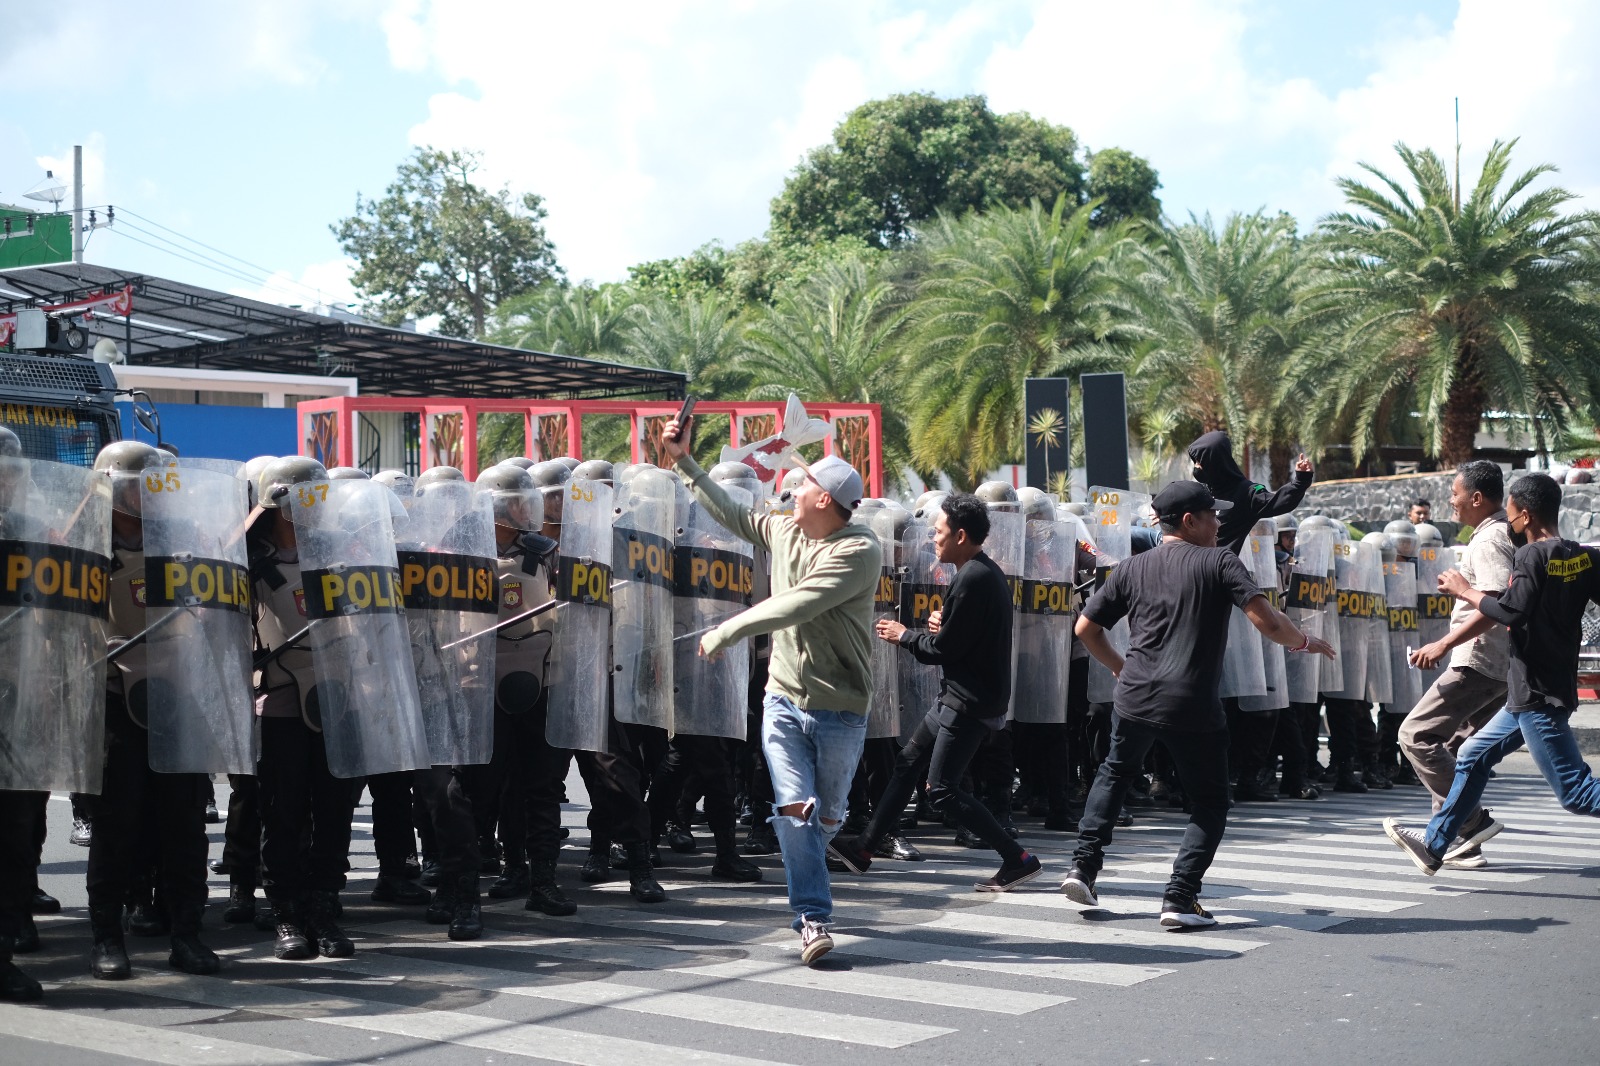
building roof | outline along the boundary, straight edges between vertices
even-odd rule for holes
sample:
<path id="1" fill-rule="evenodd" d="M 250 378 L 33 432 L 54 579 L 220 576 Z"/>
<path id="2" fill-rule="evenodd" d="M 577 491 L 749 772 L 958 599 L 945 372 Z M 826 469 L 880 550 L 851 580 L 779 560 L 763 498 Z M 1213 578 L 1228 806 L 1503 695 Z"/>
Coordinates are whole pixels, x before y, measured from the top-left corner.
<path id="1" fill-rule="evenodd" d="M 63 264 L 0 271 L 0 315 L 33 306 L 62 304 L 97 294 L 132 289 L 133 311 L 127 316 L 97 313 L 84 325 L 91 338 L 108 337 L 119 343 L 131 365 L 358 377 L 362 393 L 379 395 L 502 398 L 624 399 L 633 397 L 677 399 L 684 395 L 687 380 L 681 374 L 435 335 L 289 308 L 169 280 L 87 264 Z"/>

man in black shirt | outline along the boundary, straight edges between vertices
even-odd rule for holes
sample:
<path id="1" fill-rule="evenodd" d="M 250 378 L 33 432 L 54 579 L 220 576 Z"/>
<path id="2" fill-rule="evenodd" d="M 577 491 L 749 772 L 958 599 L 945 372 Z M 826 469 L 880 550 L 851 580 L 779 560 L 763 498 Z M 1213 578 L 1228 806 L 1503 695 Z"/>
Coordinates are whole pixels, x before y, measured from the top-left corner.
<path id="1" fill-rule="evenodd" d="M 1600 603 L 1600 553 L 1559 537 L 1558 527 L 1561 487 L 1548 475 L 1530 474 L 1513 483 L 1506 504 L 1506 519 L 1512 533 L 1528 541 L 1514 555 L 1511 576 L 1504 593 L 1485 592 L 1472 588 L 1460 571 L 1450 570 L 1439 577 L 1438 589 L 1465 601 L 1485 617 L 1510 629 L 1507 705 L 1459 749 L 1450 793 L 1423 833 L 1402 826 L 1393 818 L 1383 820 L 1385 833 L 1425 874 L 1433 875 L 1469 816 L 1476 811 L 1492 767 L 1524 744 L 1566 811 L 1600 816 L 1600 784 L 1584 761 L 1569 722 L 1577 703 L 1576 677 L 1583 611 L 1590 602 Z M 1500 824 L 1491 820 L 1485 830 L 1465 843 L 1477 846 L 1500 829 Z"/>
<path id="2" fill-rule="evenodd" d="M 864 834 L 853 840 L 834 838 L 828 853 L 855 873 L 865 873 L 877 844 L 895 828 L 915 786 L 926 774 L 930 804 L 988 843 L 1003 858 L 999 872 L 976 885 L 977 891 L 1004 892 L 1039 875 L 1042 865 L 1013 839 L 985 806 L 961 788 L 961 779 L 987 734 L 1004 727 L 1011 690 L 1013 594 L 1004 573 L 981 549 L 991 524 L 985 504 L 975 496 L 957 493 L 946 498 L 935 521 L 934 545 L 939 561 L 958 567 L 940 610 L 931 614 L 927 632 L 913 632 L 890 617 L 877 621 L 877 636 L 900 645 L 922 663 L 941 666 L 940 696 L 897 756 L 894 772 Z"/>
<path id="3" fill-rule="evenodd" d="M 1161 925 L 1170 928 L 1199 927 L 1217 924 L 1198 902 L 1203 879 L 1224 833 L 1228 806 L 1228 731 L 1218 691 L 1231 608 L 1237 604 L 1265 637 L 1294 651 L 1334 655 L 1330 645 L 1303 633 L 1268 601 L 1235 552 L 1217 545 L 1220 512 L 1233 506 L 1196 482 L 1177 482 L 1162 490 L 1152 503 L 1164 534 L 1160 546 L 1116 566 L 1081 614 L 1075 630 L 1093 656 L 1117 676 L 1110 752 L 1099 769 L 1082 820 L 1073 866 L 1061 889 L 1072 901 L 1098 907 L 1094 884 L 1130 781 L 1141 772 L 1146 754 L 1158 740 L 1170 754 L 1191 809 L 1190 824 L 1178 852 L 1162 904 Z M 1126 660 L 1109 644 L 1104 631 L 1126 616 L 1130 624 Z"/>

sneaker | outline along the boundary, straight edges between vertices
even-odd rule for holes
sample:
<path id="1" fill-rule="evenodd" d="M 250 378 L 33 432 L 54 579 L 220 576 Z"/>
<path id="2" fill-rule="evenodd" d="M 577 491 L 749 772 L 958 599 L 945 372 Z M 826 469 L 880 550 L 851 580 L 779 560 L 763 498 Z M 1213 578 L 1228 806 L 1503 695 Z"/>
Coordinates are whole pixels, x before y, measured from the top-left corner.
<path id="1" fill-rule="evenodd" d="M 1397 820 L 1392 818 L 1385 818 L 1382 823 L 1386 836 L 1410 857 L 1419 870 L 1430 876 L 1436 873 L 1442 864 L 1441 859 L 1430 852 L 1422 835 L 1415 831 L 1401 826 Z"/>
<path id="2" fill-rule="evenodd" d="M 1217 920 L 1202 908 L 1197 899 L 1182 900 L 1169 898 L 1164 898 L 1159 922 L 1162 927 L 1170 929 L 1193 928 L 1204 928 L 1218 925 Z"/>
<path id="3" fill-rule="evenodd" d="M 1478 851 L 1481 845 L 1496 835 L 1504 828 L 1504 824 L 1493 819 L 1488 809 L 1484 808 L 1459 830 L 1457 840 L 1445 853 L 1444 858 L 1446 862 L 1472 851 Z"/>
<path id="4" fill-rule="evenodd" d="M 218 824 L 223 820 L 214 800 L 207 801 L 204 814 L 204 821 L 208 824 Z"/>
<path id="5" fill-rule="evenodd" d="M 902 837 L 897 835 L 886 837 L 873 851 L 873 857 L 898 861 L 915 862 L 925 861 L 922 853 Z"/>
<path id="6" fill-rule="evenodd" d="M 1095 886 L 1095 876 L 1087 873 L 1075 864 L 1061 885 L 1060 890 L 1070 900 L 1086 907 L 1099 907 Z"/>
<path id="7" fill-rule="evenodd" d="M 1443 860 L 1443 866 L 1453 869 L 1461 869 L 1470 870 L 1481 869 L 1490 865 L 1478 845 L 1471 845 L 1466 847 L 1458 846 L 1447 853 Z"/>
<path id="8" fill-rule="evenodd" d="M 74 818 L 73 828 L 69 836 L 69 843 L 83 847 L 89 847 L 93 828 L 89 819 L 80 818 Z"/>
<path id="9" fill-rule="evenodd" d="M 975 890 L 982 892 L 1007 892 L 1019 885 L 1036 877 L 1042 872 L 1042 863 L 1035 857 L 1025 851 L 1021 862 L 1015 865 L 1004 864 L 995 875 L 975 885 Z"/>
<path id="10" fill-rule="evenodd" d="M 833 944 L 827 923 L 808 918 L 802 918 L 802 925 L 800 930 L 801 942 L 801 961 L 807 965 L 813 965 L 832 949 Z"/>
<path id="11" fill-rule="evenodd" d="M 827 855 L 841 864 L 849 871 L 856 874 L 865 874 L 872 863 L 872 854 L 860 846 L 856 838 L 852 837 L 846 838 L 841 835 L 834 838 L 827 843 Z"/>

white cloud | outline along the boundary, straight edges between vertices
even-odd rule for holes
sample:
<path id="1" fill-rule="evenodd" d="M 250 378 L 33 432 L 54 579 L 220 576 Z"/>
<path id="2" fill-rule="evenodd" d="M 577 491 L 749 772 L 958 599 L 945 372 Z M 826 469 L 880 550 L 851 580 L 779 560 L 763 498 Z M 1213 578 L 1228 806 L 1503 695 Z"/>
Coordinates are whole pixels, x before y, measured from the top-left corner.
<path id="1" fill-rule="evenodd" d="M 299 271 L 278 271 L 257 287 L 230 287 L 228 291 L 235 295 L 286 306 L 299 306 L 309 310 L 320 304 L 338 307 L 352 307 L 360 302 L 350 279 L 356 263 L 347 257 L 307 265 Z"/>

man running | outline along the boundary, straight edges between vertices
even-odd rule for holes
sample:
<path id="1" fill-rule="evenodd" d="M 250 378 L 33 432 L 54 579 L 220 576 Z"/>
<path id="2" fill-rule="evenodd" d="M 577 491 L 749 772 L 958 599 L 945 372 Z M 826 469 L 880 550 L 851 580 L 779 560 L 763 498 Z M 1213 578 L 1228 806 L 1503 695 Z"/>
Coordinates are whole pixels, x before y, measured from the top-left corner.
<path id="1" fill-rule="evenodd" d="M 1475 589 L 1460 571 L 1450 570 L 1439 577 L 1439 589 L 1465 601 L 1483 616 L 1511 630 L 1507 704 L 1458 750 L 1451 790 L 1423 833 L 1402 826 L 1393 818 L 1383 819 L 1385 834 L 1428 876 L 1438 871 L 1459 833 L 1465 846 L 1477 846 L 1502 828 L 1491 820 L 1474 834 L 1467 828 L 1495 764 L 1524 744 L 1565 810 L 1577 814 L 1600 815 L 1600 784 L 1584 761 L 1569 721 L 1578 702 L 1576 682 L 1582 616 L 1589 602 L 1600 603 L 1600 553 L 1560 537 L 1558 529 L 1561 488 L 1548 474 L 1529 474 L 1513 483 L 1505 508 L 1508 529 L 1529 542 L 1515 551 L 1511 576 L 1504 593 Z"/>
<path id="2" fill-rule="evenodd" d="M 1110 750 L 1096 776 L 1081 823 L 1074 864 L 1061 889 L 1073 902 L 1098 907 L 1094 885 L 1130 782 L 1141 773 L 1147 753 L 1158 740 L 1170 754 L 1192 813 L 1163 898 L 1160 921 L 1165 928 L 1205 927 L 1217 924 L 1198 902 L 1203 879 L 1224 834 L 1228 805 L 1228 729 L 1218 693 L 1231 607 L 1240 606 L 1258 631 L 1289 650 L 1334 656 L 1330 644 L 1303 633 L 1262 594 L 1256 580 L 1230 548 L 1218 546 L 1219 512 L 1233 507 L 1197 482 L 1176 482 L 1163 489 L 1151 504 L 1161 524 L 1161 545 L 1116 566 L 1081 614 L 1075 630 L 1092 655 L 1117 676 Z M 1104 632 L 1125 616 L 1130 621 L 1126 661 L 1111 645 Z"/>
<path id="3" fill-rule="evenodd" d="M 771 596 L 703 635 L 700 652 L 712 658 L 737 641 L 763 633 L 773 634 L 761 738 L 775 793 L 773 823 L 781 847 L 795 929 L 801 936 L 801 960 L 812 965 L 830 950 L 831 888 L 825 850 L 845 818 L 850 786 L 863 748 L 872 689 L 871 651 L 874 595 L 881 571 L 881 549 L 869 528 L 849 522 L 864 489 L 860 475 L 844 460 L 830 456 L 806 468 L 806 479 L 793 493 L 794 516 L 756 514 L 736 503 L 688 454 L 693 418 L 665 426 L 664 449 L 699 501 L 721 525 L 771 555 Z"/>

